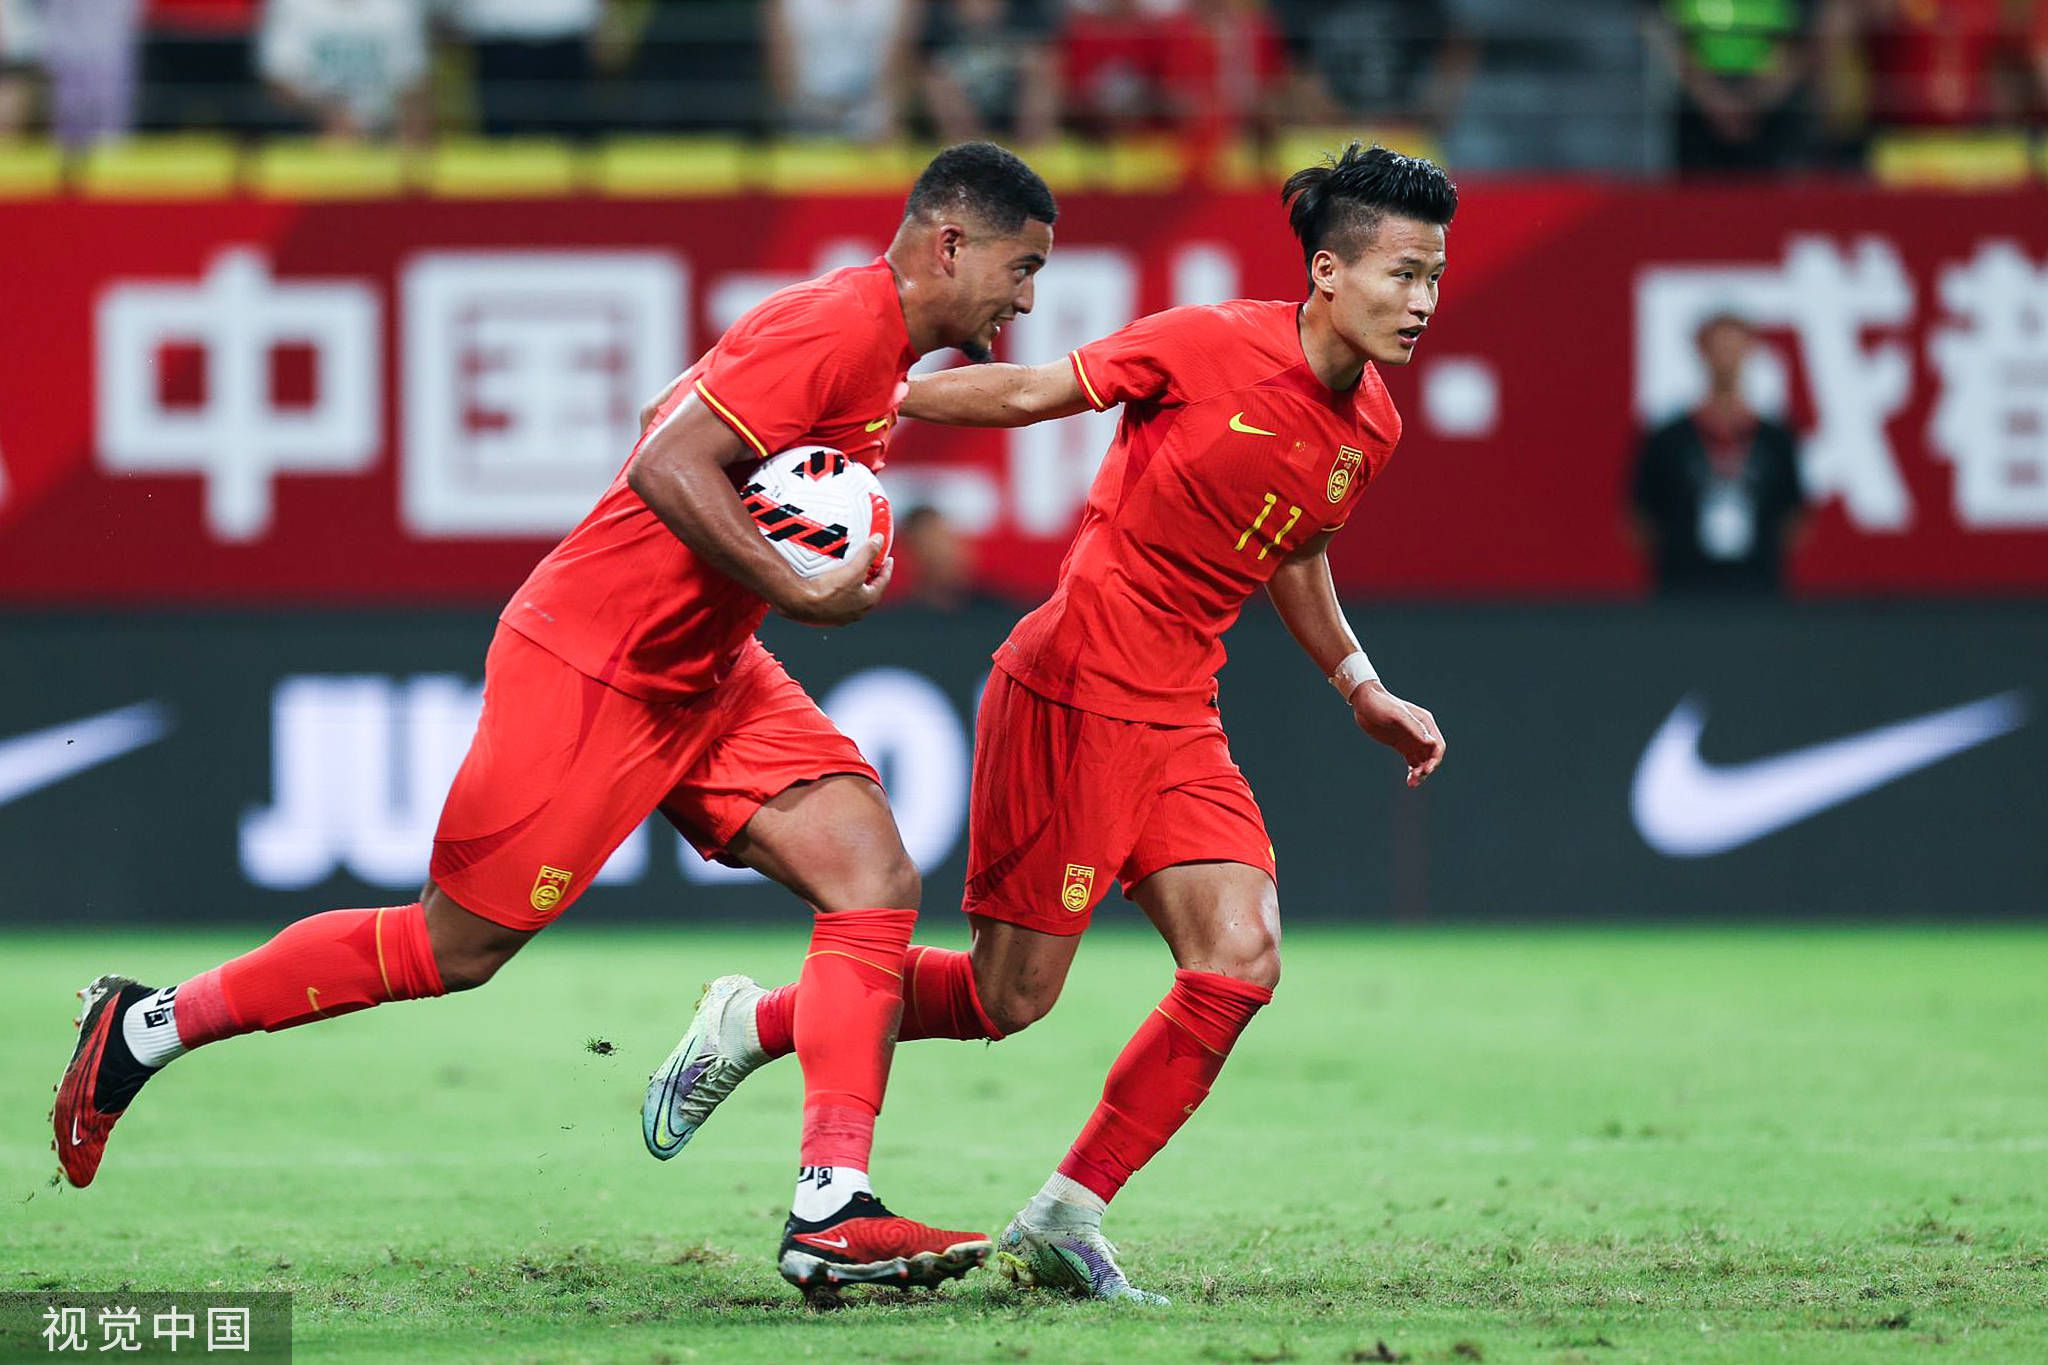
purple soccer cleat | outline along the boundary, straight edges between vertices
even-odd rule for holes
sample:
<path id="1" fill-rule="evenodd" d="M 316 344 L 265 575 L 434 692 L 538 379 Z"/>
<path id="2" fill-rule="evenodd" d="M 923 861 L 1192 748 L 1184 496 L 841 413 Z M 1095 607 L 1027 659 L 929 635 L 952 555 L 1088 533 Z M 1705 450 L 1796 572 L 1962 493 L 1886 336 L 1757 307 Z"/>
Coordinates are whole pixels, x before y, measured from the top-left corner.
<path id="1" fill-rule="evenodd" d="M 755 1022 L 755 1008 L 766 992 L 749 977 L 730 975 L 711 981 L 700 998 L 690 1027 L 663 1065 L 652 1075 L 643 1100 L 643 1138 L 649 1153 L 665 1161 L 676 1155 L 740 1081 L 769 1058 L 761 1049 Z"/>

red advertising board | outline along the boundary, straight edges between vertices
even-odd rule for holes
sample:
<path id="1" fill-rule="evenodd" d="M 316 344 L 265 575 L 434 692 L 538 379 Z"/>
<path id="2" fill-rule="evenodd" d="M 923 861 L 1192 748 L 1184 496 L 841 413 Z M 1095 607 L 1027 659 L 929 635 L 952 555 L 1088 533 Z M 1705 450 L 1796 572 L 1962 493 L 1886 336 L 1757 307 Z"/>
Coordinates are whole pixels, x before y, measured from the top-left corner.
<path id="1" fill-rule="evenodd" d="M 835 197 L 652 202 L 119 203 L 69 199 L 0 207 L 0 603 L 490 603 L 583 513 L 628 451 L 636 405 L 769 288 L 880 250 L 900 208 L 893 198 Z M 1751 387 L 1798 428 L 1816 520 L 1792 572 L 1800 590 L 1821 593 L 2025 593 L 2048 589 L 2048 226 L 2038 194 L 1961 197 L 1818 188 L 1718 190 L 1568 184 L 1470 185 L 1450 241 L 1441 312 L 1411 369 L 1388 376 L 1407 434 L 1332 555 L 1347 592 L 1400 597 L 1615 597 L 1642 591 L 1644 573 L 1624 531 L 1623 496 L 1633 440 L 1645 419 L 1681 410 L 1698 385 L 1691 330 L 1707 312 L 1734 306 L 1764 329 Z M 1035 312 L 1004 331 L 1004 359 L 1042 362 L 1154 308 L 1237 295 L 1298 296 L 1302 263 L 1276 203 L 1264 196 L 1083 196 L 1067 199 Z M 974 534 L 987 583 L 1025 599 L 1047 590 L 1113 418 L 1087 416 L 1014 433 L 901 426 L 883 476 L 899 502 L 934 500 Z"/>

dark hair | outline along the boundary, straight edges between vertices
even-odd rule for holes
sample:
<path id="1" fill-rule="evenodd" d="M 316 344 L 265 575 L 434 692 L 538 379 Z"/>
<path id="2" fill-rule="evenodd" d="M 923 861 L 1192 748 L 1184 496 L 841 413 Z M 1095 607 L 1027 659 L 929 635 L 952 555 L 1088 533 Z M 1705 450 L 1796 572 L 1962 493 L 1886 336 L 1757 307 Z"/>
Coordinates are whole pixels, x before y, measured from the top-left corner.
<path id="1" fill-rule="evenodd" d="M 979 141 L 958 144 L 941 151 L 920 174 L 906 202 L 905 218 L 968 214 L 1001 233 L 1016 233 L 1029 219 L 1053 224 L 1059 215 L 1055 199 L 1047 185 L 1021 158 L 994 143 Z"/>
<path id="2" fill-rule="evenodd" d="M 1326 248 L 1348 262 L 1373 240 L 1382 221 L 1390 214 L 1440 226 L 1449 226 L 1457 207 L 1457 188 L 1441 167 L 1426 159 L 1399 154 L 1376 144 L 1368 149 L 1354 140 L 1339 154 L 1289 176 L 1281 192 L 1292 229 L 1303 246 L 1305 264 Z"/>

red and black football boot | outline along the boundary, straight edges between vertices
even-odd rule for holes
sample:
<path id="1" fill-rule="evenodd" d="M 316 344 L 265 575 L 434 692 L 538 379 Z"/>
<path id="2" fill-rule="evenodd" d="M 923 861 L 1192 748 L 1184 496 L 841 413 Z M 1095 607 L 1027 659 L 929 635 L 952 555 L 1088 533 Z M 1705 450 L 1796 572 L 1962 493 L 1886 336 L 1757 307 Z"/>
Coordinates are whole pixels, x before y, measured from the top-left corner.
<path id="1" fill-rule="evenodd" d="M 144 1066 L 131 1052 L 123 1035 L 122 1020 L 128 1005 L 153 993 L 155 989 L 118 975 L 103 975 L 78 993 L 84 1004 L 80 1019 L 73 1022 L 80 1032 L 72 1057 L 57 1088 L 57 1099 L 51 1115 L 55 1134 L 53 1145 L 67 1181 L 82 1189 L 94 1180 L 110 1130 L 155 1069 Z"/>
<path id="2" fill-rule="evenodd" d="M 962 1276 L 982 1265 L 992 1252 L 992 1241 L 982 1233 L 938 1229 L 891 1213 L 872 1193 L 856 1193 L 838 1213 L 816 1223 L 789 1216 L 779 1256 L 779 1272 L 819 1307 L 835 1304 L 840 1286 L 854 1283 L 933 1287 L 947 1279 Z"/>

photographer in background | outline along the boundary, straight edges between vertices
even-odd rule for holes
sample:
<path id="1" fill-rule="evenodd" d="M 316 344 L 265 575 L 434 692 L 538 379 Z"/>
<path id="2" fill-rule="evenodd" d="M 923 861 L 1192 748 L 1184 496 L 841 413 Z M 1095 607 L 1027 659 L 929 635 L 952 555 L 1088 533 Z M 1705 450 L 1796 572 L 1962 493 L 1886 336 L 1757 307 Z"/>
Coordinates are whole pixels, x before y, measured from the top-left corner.
<path id="1" fill-rule="evenodd" d="M 1707 394 L 1699 407 L 1652 430 L 1642 441 L 1634 470 L 1632 496 L 1633 528 L 1650 558 L 1657 591 L 1664 596 L 1719 594 L 1769 595 L 1782 590 L 1784 565 L 1805 524 L 1796 438 L 1788 428 L 1757 413 L 1741 393 L 1744 364 L 1756 342 L 1748 320 L 1725 311 L 1707 318 L 1694 335 L 1707 375 Z"/>

